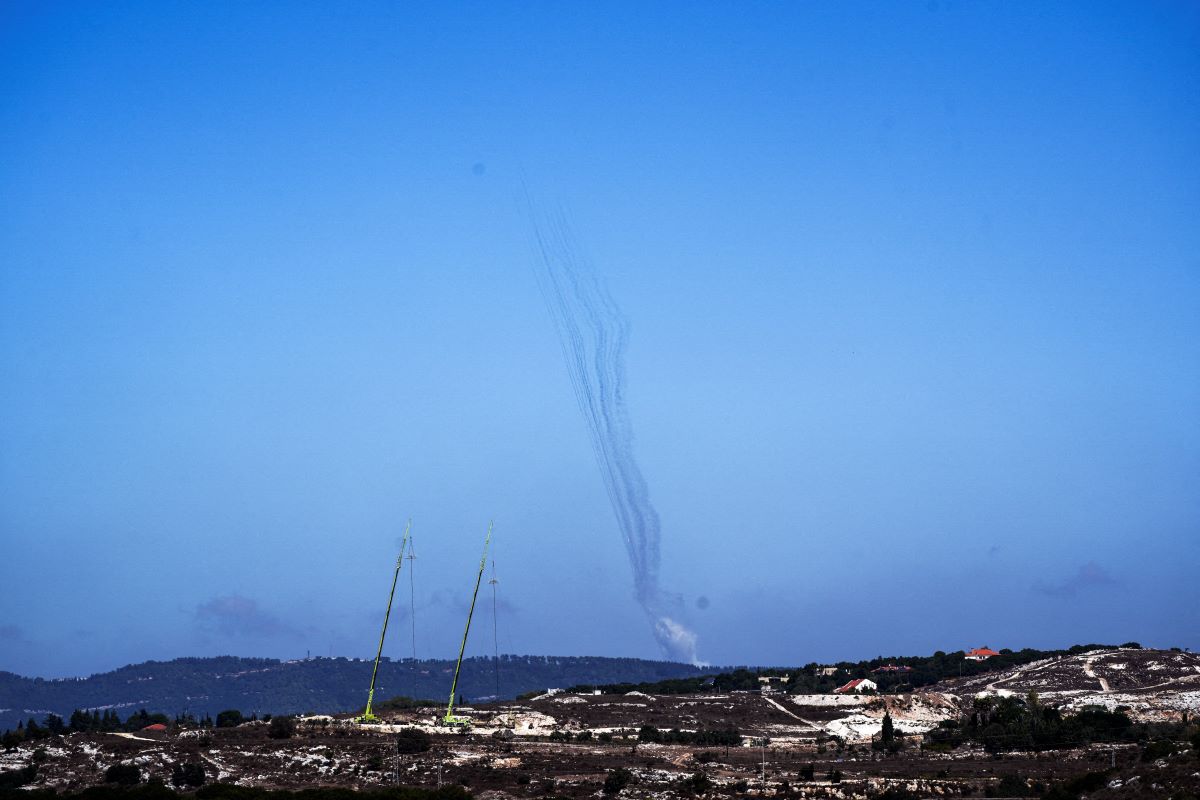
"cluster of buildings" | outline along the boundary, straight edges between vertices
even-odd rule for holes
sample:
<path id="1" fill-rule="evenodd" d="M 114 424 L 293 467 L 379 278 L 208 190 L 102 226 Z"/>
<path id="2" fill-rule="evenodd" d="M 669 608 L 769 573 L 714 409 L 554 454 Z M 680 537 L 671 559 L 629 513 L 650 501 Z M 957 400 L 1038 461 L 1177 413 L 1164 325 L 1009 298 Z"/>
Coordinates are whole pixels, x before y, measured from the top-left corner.
<path id="1" fill-rule="evenodd" d="M 849 681 L 838 688 L 834 689 L 834 693 L 843 694 L 852 694 L 878 691 L 878 685 L 868 678 L 858 678 Z M 991 657 L 1000 655 L 1000 653 L 985 646 L 973 649 L 964 654 L 965 660 L 984 661 Z M 873 669 L 871 674 L 890 674 L 911 672 L 912 668 L 904 665 L 886 664 Z M 829 676 L 835 674 L 838 669 L 831 667 L 824 667 L 818 669 L 818 674 Z"/>
<path id="2" fill-rule="evenodd" d="M 878 691 L 878 684 L 869 678 L 855 678 L 833 690 L 836 694 L 853 694 Z M 762 694 L 771 693 L 783 690 L 788 682 L 790 675 L 759 675 L 758 680 Z M 985 646 L 972 649 L 964 653 L 964 660 L 984 661 L 1001 653 Z M 887 663 L 870 671 L 875 675 L 903 674 L 914 671 L 911 666 Z M 823 677 L 833 677 L 841 670 L 835 666 L 819 666 L 814 669 L 814 674 Z"/>

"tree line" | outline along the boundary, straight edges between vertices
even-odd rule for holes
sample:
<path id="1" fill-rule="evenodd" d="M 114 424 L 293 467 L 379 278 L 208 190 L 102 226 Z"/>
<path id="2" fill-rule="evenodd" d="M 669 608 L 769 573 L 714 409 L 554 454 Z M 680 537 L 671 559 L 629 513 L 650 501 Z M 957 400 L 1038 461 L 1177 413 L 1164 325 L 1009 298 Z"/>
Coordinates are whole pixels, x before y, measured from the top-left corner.
<path id="1" fill-rule="evenodd" d="M 115 710 L 75 709 L 66 722 L 57 714 L 48 714 L 40 724 L 34 716 L 0 735 L 0 746 L 8 750 L 26 741 L 36 741 L 73 733 L 139 732 L 152 725 L 161 724 L 171 728 L 196 729 L 236 727 L 244 722 L 259 720 L 257 713 L 246 717 L 238 709 L 229 709 L 218 713 L 215 719 L 206 713 L 202 718 L 187 714 L 177 715 L 174 719 L 162 713 L 151 713 L 144 709 L 133 712 L 123 722 Z M 274 717 L 268 714 L 262 717 L 263 721 L 272 723 L 268 733 L 274 738 L 287 738 L 295 728 L 289 717 Z M 277 735 L 286 731 L 286 736 Z"/>
<path id="2" fill-rule="evenodd" d="M 1051 657 L 1072 655 L 1099 649 L 1112 649 L 1114 645 L 1086 644 L 1059 650 L 1042 650 L 1027 648 L 1016 651 L 1002 648 L 997 655 L 982 661 L 967 659 L 964 651 L 950 652 L 938 651 L 928 656 L 884 656 L 854 662 L 844 661 L 825 665 L 812 662 L 801 667 L 779 668 L 742 668 L 693 676 L 636 683 L 632 682 L 580 684 L 570 687 L 567 691 L 579 693 L 625 694 L 634 690 L 648 694 L 693 694 L 711 691 L 750 691 L 760 689 L 760 677 L 789 675 L 783 691 L 793 694 L 827 694 L 851 679 L 869 678 L 876 683 L 881 693 L 909 691 L 938 683 L 949 678 L 968 677 L 1007 669 Z M 1119 646 L 1141 648 L 1137 642 L 1129 642 Z M 892 666 L 899 668 L 894 671 L 875 671 Z"/>

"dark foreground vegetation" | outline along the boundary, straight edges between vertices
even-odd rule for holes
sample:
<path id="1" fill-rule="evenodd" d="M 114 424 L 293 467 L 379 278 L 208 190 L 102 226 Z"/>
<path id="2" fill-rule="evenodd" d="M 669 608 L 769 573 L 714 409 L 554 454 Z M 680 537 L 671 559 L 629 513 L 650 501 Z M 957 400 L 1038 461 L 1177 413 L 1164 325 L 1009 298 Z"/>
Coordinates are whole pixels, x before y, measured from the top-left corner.
<path id="1" fill-rule="evenodd" d="M 966 719 L 944 721 L 926 736 L 926 749 L 948 751 L 968 742 L 978 743 L 991 753 L 1061 749 L 1099 743 L 1118 743 L 1145 742 L 1167 738 L 1182 738 L 1189 727 L 1185 724 L 1159 723 L 1151 725 L 1134 723 L 1122 709 L 1110 711 L 1102 707 L 1085 707 L 1077 713 L 1065 715 L 1055 708 L 1042 706 L 1035 692 L 1024 699 L 1009 697 L 984 697 L 975 699 L 973 711 Z"/>
<path id="2" fill-rule="evenodd" d="M 266 789 L 215 783 L 203 787 L 192 793 L 182 795 L 166 785 L 150 783 L 136 786 L 112 784 L 90 787 L 78 792 L 58 794 L 51 790 L 18 790 L 0 787 L 0 800 L 173 800 L 184 797 L 200 800 L 468 800 L 473 796 L 461 786 L 447 786 L 436 789 L 404 787 L 363 790 L 343 788 L 315 788 L 296 791 Z"/>

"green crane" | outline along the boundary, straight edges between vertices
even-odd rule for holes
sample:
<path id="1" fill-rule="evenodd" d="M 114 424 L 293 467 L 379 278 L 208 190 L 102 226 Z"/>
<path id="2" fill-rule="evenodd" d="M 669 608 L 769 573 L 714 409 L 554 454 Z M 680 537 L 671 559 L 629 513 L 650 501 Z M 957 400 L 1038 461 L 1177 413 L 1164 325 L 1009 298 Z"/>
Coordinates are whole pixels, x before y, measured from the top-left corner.
<path id="1" fill-rule="evenodd" d="M 381 658 L 389 618 L 392 607 L 395 589 L 402 566 L 411 528 L 411 518 L 407 523 L 404 532 L 399 556 L 397 559 L 387 607 L 377 653 L 372 674 L 370 687 L 365 712 L 357 721 L 361 723 L 371 723 L 378 722 L 379 718 L 373 714 L 372 707 L 378 669 Z"/>
<path id="2" fill-rule="evenodd" d="M 457 717 L 452 714 L 456 696 L 457 685 L 474 609 L 483 573 L 486 567 L 487 555 L 494 523 L 490 521 L 473 594 L 455 671 L 449 698 L 449 702 L 445 716 L 441 721 L 442 725 L 465 729 L 472 724 L 471 719 L 466 717 Z"/>

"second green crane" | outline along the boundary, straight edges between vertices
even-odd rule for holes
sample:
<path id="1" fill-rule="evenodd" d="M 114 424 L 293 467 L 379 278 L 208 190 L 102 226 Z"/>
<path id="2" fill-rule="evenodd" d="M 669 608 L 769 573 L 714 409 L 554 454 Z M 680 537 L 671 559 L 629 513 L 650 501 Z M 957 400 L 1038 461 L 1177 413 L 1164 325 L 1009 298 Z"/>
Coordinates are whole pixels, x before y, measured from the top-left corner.
<path id="1" fill-rule="evenodd" d="M 452 712 L 456 698 L 457 684 L 464 655 L 474 609 L 483 573 L 486 566 L 487 556 L 494 523 L 489 522 L 488 530 L 471 601 L 465 629 L 455 670 L 446 713 L 440 722 L 442 725 L 464 729 L 472 725 L 472 720 L 466 717 L 454 716 Z"/>

